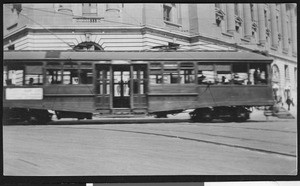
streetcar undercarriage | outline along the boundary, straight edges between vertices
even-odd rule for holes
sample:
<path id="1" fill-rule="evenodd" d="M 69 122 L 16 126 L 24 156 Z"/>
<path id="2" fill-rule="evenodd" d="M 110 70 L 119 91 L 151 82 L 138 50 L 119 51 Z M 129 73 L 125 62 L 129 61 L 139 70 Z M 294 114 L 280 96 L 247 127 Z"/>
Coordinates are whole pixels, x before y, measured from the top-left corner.
<path id="1" fill-rule="evenodd" d="M 213 120 L 214 119 L 221 119 L 225 121 L 243 122 L 250 118 L 250 107 L 238 106 L 233 106 L 227 107 L 224 106 L 220 107 L 216 107 L 200 108 L 196 109 L 193 111 L 189 113 L 191 117 L 191 120 L 197 122 L 209 122 Z"/>

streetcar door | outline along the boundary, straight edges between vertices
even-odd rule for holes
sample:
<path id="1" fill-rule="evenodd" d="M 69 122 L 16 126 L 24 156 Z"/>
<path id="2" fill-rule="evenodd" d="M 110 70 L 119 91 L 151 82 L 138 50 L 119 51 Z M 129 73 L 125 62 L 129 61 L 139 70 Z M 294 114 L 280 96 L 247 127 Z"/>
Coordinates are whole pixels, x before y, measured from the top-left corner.
<path id="1" fill-rule="evenodd" d="M 113 64 L 112 68 L 113 78 L 113 91 L 112 89 L 113 97 L 113 108 L 130 108 L 130 90 L 129 86 L 130 78 L 130 66 L 128 65 L 122 65 L 114 66 Z"/>
<path id="2" fill-rule="evenodd" d="M 110 88 L 111 74 L 110 65 L 102 64 L 97 64 L 95 67 L 96 72 L 95 74 L 96 78 L 95 85 L 95 91 L 96 101 L 95 101 L 97 109 L 105 110 L 109 110 L 110 108 L 110 99 L 111 101 L 110 94 Z"/>
<path id="3" fill-rule="evenodd" d="M 133 108 L 136 110 L 143 110 L 147 109 L 147 100 L 146 96 L 147 90 L 147 65 L 145 64 L 134 64 L 133 66 L 133 70 L 132 83 L 129 85 L 133 87 L 131 91 L 133 94 L 133 98 L 132 96 L 133 102 Z"/>

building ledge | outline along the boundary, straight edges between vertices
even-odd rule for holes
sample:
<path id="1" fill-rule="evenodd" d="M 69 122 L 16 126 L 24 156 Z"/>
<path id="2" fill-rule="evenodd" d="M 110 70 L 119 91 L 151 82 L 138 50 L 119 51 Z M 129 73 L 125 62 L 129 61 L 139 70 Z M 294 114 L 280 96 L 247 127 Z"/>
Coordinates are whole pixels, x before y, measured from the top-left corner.
<path id="1" fill-rule="evenodd" d="M 276 51 L 277 51 L 278 47 L 277 49 L 277 46 L 271 46 L 270 49 Z"/>
<path id="2" fill-rule="evenodd" d="M 230 33 L 222 32 L 222 36 L 223 35 L 230 37 L 233 37 L 234 35 Z"/>
<path id="3" fill-rule="evenodd" d="M 94 23 L 98 23 L 100 22 L 105 18 L 101 17 L 79 17 L 75 16 L 77 17 L 73 17 L 73 20 L 77 22 L 83 22 Z"/>
<path id="4" fill-rule="evenodd" d="M 181 26 L 182 28 L 182 25 L 168 21 L 164 20 L 164 22 L 167 26 L 168 25 L 180 28 Z"/>
<path id="5" fill-rule="evenodd" d="M 251 37 L 250 39 L 246 38 L 241 38 L 241 42 L 242 41 L 249 43 L 251 41 Z"/>
<path id="6" fill-rule="evenodd" d="M 14 28 L 19 24 L 17 23 L 15 23 L 7 27 L 7 30 L 10 30 Z"/>

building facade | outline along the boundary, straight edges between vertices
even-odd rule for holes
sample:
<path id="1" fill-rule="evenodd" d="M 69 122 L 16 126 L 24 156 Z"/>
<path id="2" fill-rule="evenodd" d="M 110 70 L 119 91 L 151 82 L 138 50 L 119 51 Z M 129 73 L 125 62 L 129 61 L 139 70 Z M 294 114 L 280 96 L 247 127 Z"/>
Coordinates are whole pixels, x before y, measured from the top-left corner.
<path id="1" fill-rule="evenodd" d="M 290 3 L 284 4 L 180 4 L 171 3 L 159 4 L 154 3 L 138 4 L 115 3 L 111 4 L 89 3 L 67 4 L 46 4 L 4 4 L 3 9 L 4 24 L 3 29 L 4 36 L 3 41 L 4 50 L 72 50 L 137 51 L 145 51 L 162 46 L 177 46 L 177 50 L 233 50 L 266 53 L 275 59 L 272 65 L 274 90 L 284 98 L 289 94 L 296 100 L 297 96 L 297 4 Z"/>

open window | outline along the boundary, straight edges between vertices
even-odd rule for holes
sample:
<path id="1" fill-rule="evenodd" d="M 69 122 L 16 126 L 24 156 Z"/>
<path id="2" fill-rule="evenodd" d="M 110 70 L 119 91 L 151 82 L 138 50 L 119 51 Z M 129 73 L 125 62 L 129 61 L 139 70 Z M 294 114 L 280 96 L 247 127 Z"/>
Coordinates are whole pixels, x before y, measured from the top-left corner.
<path id="1" fill-rule="evenodd" d="M 267 84 L 268 74 L 267 68 L 267 64 L 255 63 L 250 63 L 249 66 L 249 75 L 252 86 L 254 83 L 254 85 Z"/>
<path id="2" fill-rule="evenodd" d="M 80 77 L 80 84 L 91 84 L 93 83 L 93 79 L 92 64 L 90 63 L 83 63 L 81 64 Z"/>
<path id="3" fill-rule="evenodd" d="M 166 63 L 168 62 L 164 63 L 164 67 L 163 69 L 164 73 L 163 71 L 164 84 L 175 84 L 179 83 L 179 78 L 178 67 L 178 63 L 174 62 L 170 63 L 172 62 L 168 63 Z"/>
<path id="4" fill-rule="evenodd" d="M 215 69 L 217 77 L 217 83 L 227 85 L 225 84 L 230 84 L 232 82 L 231 65 L 232 64 L 216 64 L 215 67 Z"/>
<path id="5" fill-rule="evenodd" d="M 4 65 L 3 72 L 3 85 L 6 86 L 13 85 L 17 86 L 30 85 L 42 85 L 43 83 L 43 76 L 42 63 L 12 63 L 8 65 Z"/>
<path id="6" fill-rule="evenodd" d="M 190 84 L 195 82 L 194 64 L 195 63 L 188 62 L 184 62 L 180 64 L 180 84 Z"/>
<path id="7" fill-rule="evenodd" d="M 235 84 L 242 85 L 246 85 L 251 84 L 251 81 L 249 80 L 248 71 L 248 64 L 246 63 L 233 63 L 232 67 L 233 77 L 233 83 Z"/>
<path id="8" fill-rule="evenodd" d="M 46 78 L 47 82 L 45 83 L 50 84 L 61 84 L 62 82 L 62 67 L 60 63 L 56 62 L 49 62 L 48 64 L 47 62 L 46 69 Z"/>
<path id="9" fill-rule="evenodd" d="M 154 62 L 150 64 L 150 73 L 149 77 L 150 81 L 150 84 L 162 84 L 162 64 L 157 62 Z"/>
<path id="10" fill-rule="evenodd" d="M 198 84 L 211 84 L 215 83 L 215 78 L 214 65 L 209 63 L 198 63 L 198 72 L 197 76 L 198 80 Z"/>

